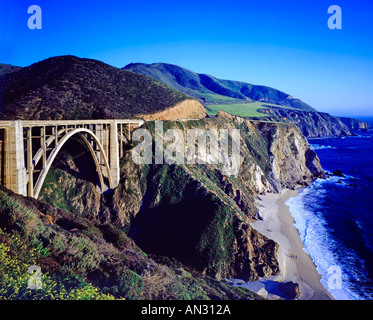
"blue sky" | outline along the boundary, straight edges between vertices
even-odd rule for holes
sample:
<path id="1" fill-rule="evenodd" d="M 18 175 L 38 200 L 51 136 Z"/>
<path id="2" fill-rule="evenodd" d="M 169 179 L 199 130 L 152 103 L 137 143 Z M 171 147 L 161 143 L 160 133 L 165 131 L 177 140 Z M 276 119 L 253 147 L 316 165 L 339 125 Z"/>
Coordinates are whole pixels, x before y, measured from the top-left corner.
<path id="1" fill-rule="evenodd" d="M 164 62 L 176 64 L 197 72 L 210 74 L 219 78 L 244 81 L 255 84 L 267 85 L 282 90 L 322 111 L 336 115 L 359 116 L 373 116 L 373 22 L 373 1 L 305 0 L 297 1 L 239 0 L 219 1 L 189 0 L 171 1 L 157 0 L 121 1 L 21 0 L 8 0 L 0 2 L 0 62 L 21 66 L 25 66 L 52 56 L 68 54 L 100 60 L 117 67 L 122 67 L 131 62 Z M 30 30 L 27 26 L 28 17 L 27 8 L 35 3 L 42 8 L 42 30 Z M 342 8 L 342 30 L 331 30 L 327 28 L 328 7 L 335 4 Z"/>

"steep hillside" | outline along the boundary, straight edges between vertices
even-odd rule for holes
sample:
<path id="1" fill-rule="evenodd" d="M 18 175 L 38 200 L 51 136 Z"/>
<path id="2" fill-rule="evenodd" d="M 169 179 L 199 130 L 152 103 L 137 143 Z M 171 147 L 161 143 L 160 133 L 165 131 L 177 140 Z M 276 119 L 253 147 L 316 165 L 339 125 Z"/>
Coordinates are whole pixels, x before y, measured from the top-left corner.
<path id="1" fill-rule="evenodd" d="M 323 175 L 319 160 L 297 128 L 291 125 L 260 122 L 253 122 L 221 112 L 217 117 L 191 121 L 180 122 L 168 121 L 164 122 L 164 130 L 172 128 L 186 130 L 195 128 L 206 129 L 240 129 L 241 139 L 241 167 L 237 176 L 224 176 L 221 165 L 200 164 L 168 165 L 137 165 L 132 162 L 130 147 L 121 162 L 121 181 L 112 195 L 100 195 L 93 184 L 75 172 L 83 172 L 75 156 L 61 158 L 59 167 L 51 170 L 39 198 L 53 205 L 70 211 L 79 217 L 92 219 L 100 223 L 108 223 L 125 232 L 147 254 L 153 254 L 157 261 L 162 261 L 168 265 L 168 259 L 174 259 L 200 273 L 219 279 L 233 277 L 254 280 L 261 276 L 267 276 L 278 272 L 278 263 L 276 259 L 277 244 L 251 228 L 250 221 L 256 217 L 257 211 L 254 201 L 257 194 L 268 192 L 278 192 L 284 187 L 292 188 L 298 185 L 307 185 L 314 179 Z M 145 125 L 154 135 L 154 123 L 149 121 Z"/>
<path id="2" fill-rule="evenodd" d="M 169 120 L 192 119 L 200 119 L 206 117 L 207 115 L 205 108 L 196 100 L 192 99 L 187 99 L 167 109 L 150 114 L 144 114 L 137 117 L 148 120 Z"/>
<path id="3" fill-rule="evenodd" d="M 0 63 L 0 75 L 1 75 L 14 72 L 19 70 L 22 68 L 20 67 L 14 66 L 7 64 Z"/>
<path id="4" fill-rule="evenodd" d="M 162 63 L 147 64 L 139 63 L 127 65 L 122 69 L 149 76 L 162 82 L 201 101 L 203 104 L 222 103 L 238 103 L 244 101 L 258 101 L 276 104 L 288 107 L 311 111 L 315 111 L 312 107 L 298 99 L 295 99 L 287 93 L 265 86 L 249 84 L 244 82 L 219 79 L 209 75 L 196 73 L 181 67 L 174 65 Z"/>
<path id="5" fill-rule="evenodd" d="M 353 128 L 348 126 L 338 118 L 322 112 L 312 112 L 297 110 L 293 110 L 274 107 L 269 108 L 262 108 L 257 112 L 269 115 L 269 120 L 274 121 L 279 121 L 292 123 L 299 128 L 304 136 L 311 138 L 322 137 L 345 136 L 353 135 Z M 359 123 L 363 125 L 363 121 Z"/>
<path id="6" fill-rule="evenodd" d="M 115 299 L 140 300 L 158 299 L 199 300 L 217 299 L 221 300 L 250 299 L 262 299 L 255 294 L 243 288 L 236 288 L 191 270 L 177 262 L 170 262 L 169 266 L 155 261 L 146 254 L 121 230 L 109 223 L 99 223 L 91 217 L 84 218 L 34 199 L 22 197 L 0 186 L 0 300 L 111 300 Z M 27 285 L 30 278 L 28 269 L 32 264 L 41 267 L 41 290 L 30 290 Z"/>
<path id="7" fill-rule="evenodd" d="M 186 264 L 217 278 L 236 277 L 251 280 L 277 273 L 278 265 L 276 258 L 277 245 L 251 228 L 249 221 L 255 218 L 257 212 L 254 203 L 255 196 L 259 193 L 278 192 L 284 187 L 293 187 L 298 184 L 304 185 L 323 174 L 315 154 L 310 151 L 307 143 L 295 128 L 264 123 L 253 123 L 221 112 L 218 117 L 184 124 L 168 124 L 168 128 L 192 128 L 196 127 L 206 129 L 239 128 L 241 132 L 241 167 L 238 176 L 224 176 L 218 166 L 211 165 L 153 166 L 148 169 L 147 180 L 151 182 L 146 188 L 145 202 L 130 223 L 130 234 L 137 244 L 147 252 L 173 257 Z"/>
<path id="8" fill-rule="evenodd" d="M 47 59 L 24 68 L 14 68 L 9 72 L 0 76 L 0 119 L 88 119 L 125 118 L 162 111 L 190 98 L 184 94 L 152 78 L 115 68 L 99 61 L 88 59 L 83 59 L 72 56 L 60 56 Z M 3 68 L 9 71 L 9 67 Z"/>
<path id="9" fill-rule="evenodd" d="M 349 129 L 353 131 L 356 130 L 366 130 L 370 128 L 370 127 L 369 123 L 361 121 L 357 119 L 344 117 L 338 117 L 339 120 L 346 125 Z"/>

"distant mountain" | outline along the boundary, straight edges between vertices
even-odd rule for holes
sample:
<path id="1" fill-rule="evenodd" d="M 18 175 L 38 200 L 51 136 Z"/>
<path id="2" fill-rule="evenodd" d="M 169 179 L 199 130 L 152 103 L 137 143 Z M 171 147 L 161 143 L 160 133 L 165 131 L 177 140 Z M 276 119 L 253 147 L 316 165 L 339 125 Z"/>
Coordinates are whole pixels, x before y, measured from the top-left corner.
<path id="1" fill-rule="evenodd" d="M 226 105 L 239 102 L 235 107 L 237 115 L 246 117 L 250 108 L 255 114 L 264 113 L 260 121 L 293 122 L 306 137 L 314 137 L 352 135 L 353 130 L 369 128 L 369 125 L 358 120 L 333 117 L 325 113 L 318 112 L 307 104 L 281 91 L 269 87 L 254 85 L 242 82 L 218 79 L 209 75 L 199 74 L 174 65 L 161 63 L 151 64 L 131 64 L 122 69 L 116 68 L 96 60 L 79 58 L 74 56 L 60 56 L 50 58 L 23 68 L 0 63 L 0 120 L 27 119 L 103 119 L 141 117 L 150 120 L 158 119 L 162 120 L 193 119 L 206 117 L 206 111 L 197 99 L 206 105 L 215 104 L 209 107 L 210 113 L 212 107 L 228 112 Z"/>
<path id="2" fill-rule="evenodd" d="M 143 114 L 153 114 L 174 106 L 183 101 L 190 100 L 190 97 L 152 78 L 119 69 L 96 60 L 84 59 L 73 56 L 59 56 L 50 58 L 23 68 L 6 65 L 0 65 L 0 119 L 78 119 L 123 118 L 133 117 Z"/>
<path id="3" fill-rule="evenodd" d="M 0 75 L 6 74 L 7 73 L 11 73 L 17 71 L 21 69 L 21 67 L 14 66 L 7 64 L 0 63 Z"/>
<path id="4" fill-rule="evenodd" d="M 286 122 L 294 123 L 306 137 L 316 137 L 339 136 L 354 135 L 353 130 L 364 130 L 369 128 L 369 124 L 355 119 L 333 117 L 327 113 L 319 112 L 304 102 L 276 89 L 265 86 L 255 85 L 239 81 L 225 80 L 219 79 L 209 75 L 197 73 L 175 65 L 163 63 L 146 64 L 142 63 L 132 63 L 122 68 L 135 73 L 149 76 L 185 93 L 198 100 L 203 103 L 211 115 L 213 110 L 219 109 L 229 113 L 231 110 L 235 110 L 235 115 L 241 116 L 263 121 Z M 266 118 L 262 116 L 258 118 L 258 113 L 267 114 Z M 257 116 L 246 116 L 251 113 Z"/>
<path id="5" fill-rule="evenodd" d="M 309 111 L 317 111 L 303 101 L 294 98 L 288 94 L 273 88 L 265 86 L 249 84 L 244 82 L 218 79 L 210 75 L 200 74 L 175 65 L 163 63 L 146 64 L 142 63 L 131 63 L 123 68 L 124 70 L 131 71 L 135 73 L 149 76 L 166 84 L 197 99 L 205 105 L 219 103 L 236 103 L 243 102 L 258 101 Z"/>

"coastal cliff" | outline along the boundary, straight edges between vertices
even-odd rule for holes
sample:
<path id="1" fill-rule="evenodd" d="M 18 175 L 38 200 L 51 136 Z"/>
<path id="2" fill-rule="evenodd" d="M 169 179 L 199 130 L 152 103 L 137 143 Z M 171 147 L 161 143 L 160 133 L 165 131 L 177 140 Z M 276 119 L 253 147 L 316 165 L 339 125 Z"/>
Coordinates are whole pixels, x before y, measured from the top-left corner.
<path id="1" fill-rule="evenodd" d="M 252 228 L 250 223 L 259 217 L 255 202 L 257 195 L 305 184 L 324 174 L 317 157 L 310 149 L 307 141 L 294 125 L 252 121 L 220 112 L 216 117 L 186 121 L 167 121 L 163 123 L 165 129 L 176 128 L 187 130 L 191 128 L 212 129 L 239 129 L 241 138 L 241 166 L 237 175 L 227 176 L 222 173 L 222 168 L 208 163 L 176 165 L 137 165 L 132 161 L 131 150 L 135 145 L 131 143 L 121 161 L 120 185 L 110 194 L 100 194 L 95 186 L 94 166 L 90 167 L 89 153 L 82 155 L 82 145 L 74 139 L 58 155 L 41 191 L 39 200 L 24 198 L 1 188 L 0 227 L 6 235 L 3 240 L 13 236 L 24 241 L 26 248 L 22 251 L 37 250 L 36 259 L 32 263 L 40 265 L 45 273 L 54 277 L 61 287 L 75 288 L 77 280 L 84 289 L 93 286 L 101 290 L 93 295 L 97 298 L 123 297 L 130 299 L 260 299 L 257 295 L 243 288 L 230 287 L 222 280 L 234 277 L 250 281 L 279 273 L 278 244 Z M 154 134 L 154 121 L 145 122 L 145 127 Z M 71 284 L 72 271 L 76 280 Z"/>
<path id="2" fill-rule="evenodd" d="M 369 123 L 361 121 L 357 119 L 344 117 L 339 117 L 338 119 L 342 122 L 352 131 L 362 130 L 366 130 L 370 128 L 370 127 Z"/>
<path id="3" fill-rule="evenodd" d="M 258 112 L 264 113 L 270 115 L 269 119 L 273 121 L 280 121 L 288 123 L 292 123 L 300 129 L 303 135 L 309 138 L 323 137 L 346 136 L 353 135 L 353 133 L 350 129 L 340 118 L 334 117 L 326 113 L 286 109 L 274 107 L 259 109 Z"/>
<path id="4" fill-rule="evenodd" d="M 139 118 L 144 119 L 149 121 L 152 120 L 175 120 L 196 119 L 205 118 L 207 114 L 203 106 L 196 100 L 191 99 L 187 99 L 181 102 L 180 102 L 173 106 L 161 111 L 155 113 L 149 114 L 140 115 Z"/>
<path id="5" fill-rule="evenodd" d="M 166 257 L 177 261 L 203 274 L 219 279 L 237 277 L 251 281 L 277 273 L 279 269 L 276 254 L 278 247 L 276 243 L 258 232 L 250 226 L 250 222 L 258 217 L 255 199 L 257 195 L 269 192 L 279 192 L 284 188 L 293 188 L 297 185 L 306 185 L 316 178 L 324 175 L 316 154 L 310 149 L 307 141 L 295 126 L 288 124 L 280 124 L 252 121 L 220 112 L 217 117 L 183 122 L 165 121 L 164 128 L 181 128 L 185 131 L 189 128 L 214 129 L 240 129 L 241 141 L 241 164 L 239 172 L 236 176 L 226 176 L 218 166 L 209 164 L 183 165 L 137 165 L 132 162 L 130 149 L 121 161 L 121 181 L 113 194 L 106 196 L 99 194 L 93 183 L 70 175 L 67 168 L 71 169 L 77 161 L 73 156 L 62 167 L 54 169 L 54 178 L 47 181 L 41 193 L 40 199 L 58 207 L 62 207 L 81 217 L 92 219 L 98 223 L 111 224 L 124 232 L 145 252 L 159 259 Z M 49 197 L 58 184 L 61 190 L 61 197 Z M 146 128 L 154 133 L 154 122 L 146 122 Z"/>

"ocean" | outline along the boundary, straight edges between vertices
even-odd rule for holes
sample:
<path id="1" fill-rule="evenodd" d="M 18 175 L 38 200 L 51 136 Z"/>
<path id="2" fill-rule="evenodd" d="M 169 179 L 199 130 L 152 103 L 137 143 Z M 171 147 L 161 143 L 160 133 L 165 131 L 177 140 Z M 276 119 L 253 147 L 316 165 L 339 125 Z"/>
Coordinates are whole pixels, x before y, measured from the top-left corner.
<path id="1" fill-rule="evenodd" d="M 309 187 L 302 190 L 297 197 L 289 199 L 286 203 L 289 207 L 293 217 L 306 251 L 310 255 L 316 266 L 317 270 L 322 277 L 321 282 L 334 298 L 340 300 L 350 300 L 373 299 L 373 130 L 371 129 L 366 132 L 356 132 L 357 136 L 352 137 L 336 138 L 309 139 L 309 143 L 318 155 L 322 166 L 325 171 L 331 173 L 336 169 L 341 169 L 345 177 L 330 176 L 325 179 L 318 179 Z M 361 119 L 370 122 L 373 127 L 373 119 Z"/>

